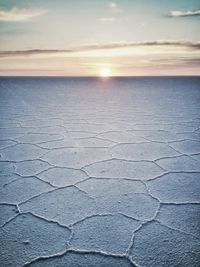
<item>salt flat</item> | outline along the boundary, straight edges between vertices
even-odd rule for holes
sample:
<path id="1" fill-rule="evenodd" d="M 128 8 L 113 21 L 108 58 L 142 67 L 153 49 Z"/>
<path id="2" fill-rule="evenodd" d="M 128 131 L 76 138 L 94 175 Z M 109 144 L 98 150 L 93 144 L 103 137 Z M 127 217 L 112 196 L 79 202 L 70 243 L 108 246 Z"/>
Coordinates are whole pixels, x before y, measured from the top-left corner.
<path id="1" fill-rule="evenodd" d="M 98 79 L 97 78 L 12 78 L 0 78 L 0 233 L 1 239 L 0 266 L 20 266 L 111 267 L 128 267 L 132 266 L 147 267 L 175 266 L 186 267 L 198 267 L 200 260 L 200 106 L 200 77 L 151 77 Z"/>

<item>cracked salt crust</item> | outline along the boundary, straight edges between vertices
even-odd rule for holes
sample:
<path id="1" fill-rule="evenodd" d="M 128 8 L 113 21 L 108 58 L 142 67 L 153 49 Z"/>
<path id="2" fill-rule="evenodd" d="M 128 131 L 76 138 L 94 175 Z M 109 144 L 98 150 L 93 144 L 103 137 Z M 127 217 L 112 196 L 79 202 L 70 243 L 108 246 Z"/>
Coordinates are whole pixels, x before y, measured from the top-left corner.
<path id="1" fill-rule="evenodd" d="M 86 267 L 123 267 L 170 266 L 197 267 L 200 259 L 199 247 L 200 237 L 199 219 L 200 135 L 199 103 L 200 99 L 198 84 L 194 78 L 189 82 L 194 85 L 190 88 L 182 83 L 174 88 L 170 88 L 171 80 L 152 80 L 147 84 L 140 80 L 131 79 L 130 83 L 114 80 L 104 84 L 107 90 L 102 89 L 100 83 L 95 81 L 66 79 L 59 83 L 48 78 L 40 85 L 41 80 L 17 78 L 1 78 L 0 89 L 0 199 L 1 265 L 15 267 L 26 266 L 41 267 L 45 266 Z"/>

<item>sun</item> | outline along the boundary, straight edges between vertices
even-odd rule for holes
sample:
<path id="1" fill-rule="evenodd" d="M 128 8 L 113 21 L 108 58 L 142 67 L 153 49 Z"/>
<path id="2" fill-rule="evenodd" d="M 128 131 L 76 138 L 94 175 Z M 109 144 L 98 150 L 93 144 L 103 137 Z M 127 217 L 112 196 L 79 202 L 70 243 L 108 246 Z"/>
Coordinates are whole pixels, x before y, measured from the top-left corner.
<path id="1" fill-rule="evenodd" d="M 110 68 L 108 67 L 102 67 L 100 70 L 100 76 L 106 78 L 106 77 L 110 77 L 111 73 Z"/>

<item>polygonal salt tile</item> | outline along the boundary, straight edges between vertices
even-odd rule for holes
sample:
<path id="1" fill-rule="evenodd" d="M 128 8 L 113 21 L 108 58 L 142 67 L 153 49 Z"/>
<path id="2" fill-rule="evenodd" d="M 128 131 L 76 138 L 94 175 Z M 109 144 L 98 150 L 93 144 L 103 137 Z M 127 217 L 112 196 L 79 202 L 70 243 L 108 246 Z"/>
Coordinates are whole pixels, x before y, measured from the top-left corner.
<path id="1" fill-rule="evenodd" d="M 90 132 L 99 133 L 106 131 L 112 130 L 113 129 L 112 125 L 102 124 L 98 124 L 82 123 L 72 124 L 74 123 L 70 124 L 65 124 L 66 128 L 70 131 L 86 131 Z"/>
<path id="2" fill-rule="evenodd" d="M 102 251 L 106 253 L 120 254 L 124 254 L 128 248 L 134 231 L 141 225 L 138 221 L 125 217 L 122 215 L 98 215 L 86 219 L 74 225 L 73 229 L 74 233 L 73 238 L 71 242 L 71 246 L 76 249 L 83 250 L 94 251 Z"/>
<path id="3" fill-rule="evenodd" d="M 42 258 L 37 260 L 29 265 L 31 267 L 42 267 L 46 266 L 51 267 L 58 267 L 62 266 L 69 267 L 101 267 L 108 267 L 106 266 L 113 267 L 134 267 L 134 266 L 127 258 L 118 256 L 109 255 L 96 252 L 88 252 L 72 251 L 68 251 L 62 256 L 55 256 L 46 258 Z"/>
<path id="4" fill-rule="evenodd" d="M 181 125 L 177 123 L 178 124 L 169 125 L 167 130 L 171 131 L 172 132 L 178 133 L 187 132 L 191 132 L 195 131 L 196 127 L 196 126 L 185 125 Z"/>
<path id="5" fill-rule="evenodd" d="M 110 132 L 103 133 L 98 135 L 98 137 L 105 139 L 108 139 L 115 142 L 120 143 L 137 143 L 148 142 L 143 138 L 138 136 L 134 136 L 134 135 L 128 132 L 112 131 Z"/>
<path id="6" fill-rule="evenodd" d="M 43 127 L 58 126 L 60 125 L 58 124 L 62 125 L 62 120 L 60 119 L 52 119 L 46 120 L 40 119 L 42 120 L 35 119 L 37 120 L 33 120 L 25 121 L 21 124 L 25 127 L 41 127 L 41 126 Z"/>
<path id="7" fill-rule="evenodd" d="M 38 175 L 37 176 L 43 180 L 48 182 L 55 186 L 62 187 L 70 185 L 72 185 L 89 177 L 87 175 L 84 171 L 80 170 L 72 169 L 68 168 L 64 168 L 54 167 L 43 172 Z"/>
<path id="8" fill-rule="evenodd" d="M 75 139 L 82 138 L 86 138 L 95 137 L 97 133 L 88 132 L 84 131 L 69 131 L 69 133 L 68 133 L 70 137 Z"/>
<path id="9" fill-rule="evenodd" d="M 97 161 L 108 159 L 111 157 L 108 150 L 105 148 L 64 148 L 62 149 L 58 149 L 54 151 L 49 152 L 48 154 L 43 157 L 43 159 L 45 159 L 52 164 L 55 165 L 63 167 L 76 168 L 80 168 Z"/>
<path id="10" fill-rule="evenodd" d="M 163 170 L 155 164 L 152 162 L 134 162 L 123 160 L 113 159 L 95 163 L 85 167 L 84 169 L 91 177 L 108 178 L 122 178 L 145 180 L 151 179 L 162 174 Z"/>
<path id="11" fill-rule="evenodd" d="M 138 131 L 138 132 L 141 131 L 141 132 L 144 131 L 168 131 L 170 130 L 170 126 L 169 125 L 161 124 L 153 123 L 153 120 L 151 124 L 149 123 L 145 123 L 147 124 L 140 123 L 133 125 L 132 129 L 130 129 L 132 133 L 133 130 L 133 132 Z"/>
<path id="12" fill-rule="evenodd" d="M 4 225 L 6 223 L 13 218 L 18 214 L 18 210 L 17 210 L 16 206 L 7 204 L 0 204 L 0 226 Z"/>
<path id="13" fill-rule="evenodd" d="M 172 203 L 177 202 L 179 203 L 194 202 L 200 201 L 200 184 L 199 182 L 200 178 L 200 174 L 198 173 L 184 173 L 180 172 L 182 173 L 174 173 L 166 174 L 163 176 L 154 180 L 150 181 L 147 182 L 148 187 L 153 196 L 154 196 L 158 198 L 163 202 L 168 203 Z"/>
<path id="14" fill-rule="evenodd" d="M 3 128 L 12 128 L 19 127 L 20 126 L 18 122 L 16 122 L 13 120 L 0 119 L 0 127 Z"/>
<path id="15" fill-rule="evenodd" d="M 91 197 L 111 196 L 124 194 L 137 193 L 146 193 L 146 189 L 144 184 L 140 181 L 115 179 L 103 179 L 105 178 L 96 179 L 90 178 L 90 179 L 80 183 L 78 185 L 79 188 L 87 192 Z"/>
<path id="16" fill-rule="evenodd" d="M 143 226 L 140 230 L 135 233 L 132 251 L 132 258 L 135 263 L 139 266 L 168 267 L 168 266 L 175 267 L 179 266 L 182 267 L 194 266 L 198 266 L 200 254 L 199 251 L 199 239 L 187 234 L 177 231 L 168 228 L 156 222 L 151 222 Z"/>
<path id="17" fill-rule="evenodd" d="M 84 114 L 80 114 L 79 117 L 77 113 L 76 116 L 74 112 L 73 112 L 70 114 L 72 115 L 67 117 L 65 113 L 65 115 L 63 119 L 64 119 L 63 122 L 64 120 L 64 124 L 68 125 L 69 123 L 69 125 L 74 124 L 78 124 L 87 123 L 87 119 L 86 121 L 85 118 Z"/>
<path id="18" fill-rule="evenodd" d="M 120 132 L 123 128 L 123 131 L 127 131 L 132 130 L 135 125 L 134 123 L 125 122 L 117 121 L 108 121 L 107 124 L 108 122 L 111 127 L 106 129 L 100 133 L 111 131 L 110 132 L 112 131 L 115 132 Z"/>
<path id="19" fill-rule="evenodd" d="M 97 198 L 97 201 L 98 213 L 102 214 L 105 213 L 121 213 L 130 217 L 138 220 L 145 221 L 150 220 L 154 218 L 158 210 L 160 205 L 159 201 L 146 194 L 134 193 L 127 193 L 125 192 L 118 195 L 111 195 L 100 197 Z"/>
<path id="20" fill-rule="evenodd" d="M 189 154 L 191 154 L 200 153 L 200 142 L 196 141 L 189 140 L 186 140 L 182 141 L 170 143 L 170 147 L 171 146 L 182 153 Z"/>
<path id="21" fill-rule="evenodd" d="M 176 135 L 180 137 L 178 138 L 182 140 L 184 139 L 188 139 L 196 141 L 199 141 L 200 139 L 200 134 L 193 132 L 185 132 L 183 133 L 179 133 Z"/>
<path id="22" fill-rule="evenodd" d="M 27 129 L 24 129 L 20 127 L 15 127 L 17 128 L 4 128 L 0 129 L 0 138 L 1 140 L 5 140 L 17 138 L 21 136 L 27 132 Z"/>
<path id="23" fill-rule="evenodd" d="M 38 215 L 50 220 L 56 221 L 62 224 L 67 225 L 71 224 L 93 214 L 94 214 L 95 210 L 94 203 L 93 199 L 91 198 L 85 193 L 72 186 L 69 187 L 57 189 L 53 191 L 39 196 L 27 202 L 20 205 L 20 209 L 22 212 L 26 212 L 30 211 Z"/>
<path id="24" fill-rule="evenodd" d="M 64 138 L 60 135 L 54 134 L 47 134 L 37 133 L 33 133 L 31 134 L 29 133 L 21 137 L 15 139 L 18 141 L 22 143 L 26 143 L 39 144 L 43 142 L 54 141 L 61 140 Z"/>
<path id="25" fill-rule="evenodd" d="M 22 176 L 32 176 L 38 174 L 38 173 L 43 171 L 49 168 L 51 165 L 48 164 L 48 163 L 41 160 L 28 160 L 30 161 L 25 161 L 16 163 L 16 173 Z"/>
<path id="26" fill-rule="evenodd" d="M 163 168 L 169 171 L 183 171 L 187 172 L 194 171 L 200 172 L 200 165 L 198 161 L 188 156 L 181 156 L 172 158 L 161 159 L 156 162 Z"/>
<path id="27" fill-rule="evenodd" d="M 160 209 L 158 215 L 155 220 L 157 220 L 163 224 L 175 229 L 177 229 L 186 233 L 191 234 L 195 236 L 200 239 L 200 226 L 199 222 L 200 216 L 200 204 L 183 204 L 179 205 L 169 204 L 163 204 Z"/>
<path id="28" fill-rule="evenodd" d="M 32 133 L 50 134 L 61 134 L 66 133 L 66 129 L 62 126 L 57 126 L 53 125 L 55 126 L 48 126 L 33 128 L 31 130 Z"/>
<path id="29" fill-rule="evenodd" d="M 74 147 L 78 146 L 78 145 L 77 141 L 72 139 L 73 138 L 63 138 L 63 140 L 52 141 L 50 142 L 45 142 L 40 144 L 40 147 L 48 149 L 66 148 L 67 147 Z"/>
<path id="30" fill-rule="evenodd" d="M 15 165 L 13 163 L 0 161 L 0 175 L 7 175 L 14 174 L 15 170 Z"/>
<path id="31" fill-rule="evenodd" d="M 16 144 L 16 142 L 8 140 L 0 140 L 0 149 L 6 148 L 12 146 Z"/>
<path id="32" fill-rule="evenodd" d="M 5 203 L 13 204 L 17 204 L 26 200 L 43 192 L 49 191 L 53 189 L 50 185 L 46 183 L 41 181 L 34 177 L 30 177 L 26 178 L 23 178 L 15 180 L 12 182 L 1 188 L 0 189 L 0 202 Z"/>
<path id="33" fill-rule="evenodd" d="M 0 254 L 1 262 L 2 266 L 9 266 L 11 267 L 22 266 L 26 263 L 38 257 L 52 255 L 60 252 L 66 249 L 66 244 L 70 236 L 70 232 L 67 228 L 59 226 L 58 224 L 46 221 L 36 217 L 30 214 L 24 215 L 18 215 L 15 219 L 11 221 L 7 224 L 0 230 L 1 234 L 1 249 Z"/>
<path id="34" fill-rule="evenodd" d="M 200 161 L 200 154 L 194 154 L 196 155 L 191 155 L 191 158 L 196 159 L 194 160 Z"/>
<path id="35" fill-rule="evenodd" d="M 21 176 L 20 176 L 16 174 L 10 174 L 6 175 L 0 175 L 0 187 L 6 187 L 4 186 L 10 183 L 15 180 L 20 179 L 21 179 Z"/>
<path id="36" fill-rule="evenodd" d="M 171 157 L 175 156 L 180 155 L 180 154 L 176 152 L 171 148 L 165 144 L 161 143 L 152 143 L 148 142 L 150 143 L 132 144 L 121 144 L 114 147 L 111 150 L 113 157 L 121 159 L 132 160 L 138 161 L 143 160 L 148 160 L 152 161 L 163 157 Z"/>
<path id="37" fill-rule="evenodd" d="M 17 144 L 17 145 L 13 147 L 9 147 L 2 150 L 1 151 L 3 160 L 12 161 L 18 161 L 31 160 L 36 159 L 40 157 L 46 153 L 46 150 L 40 148 L 33 145 L 27 144 Z"/>
<path id="38" fill-rule="evenodd" d="M 111 141 L 99 139 L 94 137 L 90 138 L 75 139 L 77 140 L 77 145 L 81 147 L 107 147 L 115 145 L 115 143 Z"/>
<path id="39" fill-rule="evenodd" d="M 135 134 L 137 134 L 144 137 L 153 142 L 164 142 L 175 141 L 181 139 L 177 134 L 166 131 L 160 130 L 155 131 L 151 130 L 147 130 L 149 131 L 136 131 Z M 134 133 L 132 130 L 131 132 Z"/>

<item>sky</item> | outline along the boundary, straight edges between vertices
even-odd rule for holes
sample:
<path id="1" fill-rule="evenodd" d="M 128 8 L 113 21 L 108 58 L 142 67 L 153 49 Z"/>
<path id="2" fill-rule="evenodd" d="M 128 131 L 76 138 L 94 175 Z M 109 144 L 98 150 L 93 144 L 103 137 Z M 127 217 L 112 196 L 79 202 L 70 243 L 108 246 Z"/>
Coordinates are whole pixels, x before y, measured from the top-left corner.
<path id="1" fill-rule="evenodd" d="M 104 74 L 115 76 L 182 75 L 200 75 L 200 0 L 118 0 L 114 1 L 102 0 L 6 0 L 0 0 L 0 76 L 23 76 L 98 76 Z"/>

